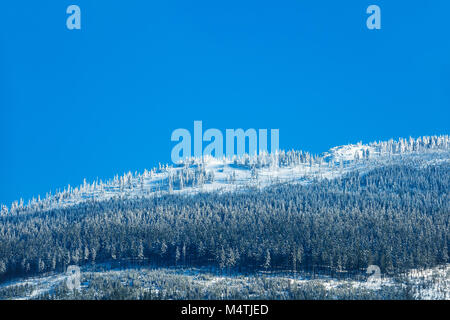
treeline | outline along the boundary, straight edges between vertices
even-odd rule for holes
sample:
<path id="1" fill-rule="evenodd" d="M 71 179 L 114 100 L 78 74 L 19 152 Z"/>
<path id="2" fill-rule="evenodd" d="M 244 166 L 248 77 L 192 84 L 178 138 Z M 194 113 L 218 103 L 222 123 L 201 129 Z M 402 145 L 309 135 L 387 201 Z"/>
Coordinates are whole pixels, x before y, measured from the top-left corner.
<path id="1" fill-rule="evenodd" d="M 203 158 L 189 158 L 174 166 L 160 163 L 158 167 L 142 173 L 134 172 L 129 172 L 106 181 L 98 180 L 90 182 L 84 180 L 83 184 L 74 188 L 69 185 L 62 190 L 58 190 L 53 194 L 48 192 L 42 200 L 40 196 L 30 199 L 27 203 L 22 199 L 13 202 L 9 209 L 6 205 L 0 205 L 0 216 L 25 214 L 35 211 L 41 211 L 63 206 L 68 203 L 71 205 L 76 202 L 111 198 L 110 194 L 116 194 L 122 196 L 137 194 L 144 196 L 153 193 L 170 192 L 177 189 L 200 186 L 214 181 L 214 171 L 206 171 Z M 237 168 L 244 168 L 252 170 L 251 175 L 253 179 L 258 177 L 257 169 L 266 168 L 280 168 L 300 165 L 313 166 L 328 166 L 332 168 L 342 168 L 353 163 L 375 161 L 379 158 L 415 154 L 421 154 L 450 151 L 450 138 L 447 134 L 438 136 L 426 136 L 422 137 L 375 142 L 365 145 L 358 143 L 360 151 L 355 151 L 352 159 L 333 159 L 328 152 L 320 156 L 308 152 L 291 150 L 287 151 L 279 151 L 272 154 L 264 153 L 256 155 L 245 155 L 229 159 L 223 158 L 222 160 L 231 164 Z M 234 171 L 228 178 L 228 183 L 234 183 L 236 179 Z"/>
<path id="2" fill-rule="evenodd" d="M 224 194 L 208 193 L 191 196 L 169 195 L 151 198 L 132 199 L 113 199 L 101 202 L 90 201 L 73 207 L 21 215 L 0 217 L 0 279 L 54 271 L 62 271 L 69 265 L 79 265 L 109 261 L 131 260 L 136 263 L 176 266 L 200 266 L 215 265 L 224 271 L 241 270 L 305 270 L 322 269 L 355 271 L 364 270 L 370 264 L 378 265 L 385 274 L 414 268 L 431 267 L 449 261 L 450 164 L 423 167 L 395 166 L 377 169 L 363 175 L 356 172 L 339 179 L 316 182 L 306 186 L 291 184 L 278 185 L 262 190 L 252 190 Z"/>

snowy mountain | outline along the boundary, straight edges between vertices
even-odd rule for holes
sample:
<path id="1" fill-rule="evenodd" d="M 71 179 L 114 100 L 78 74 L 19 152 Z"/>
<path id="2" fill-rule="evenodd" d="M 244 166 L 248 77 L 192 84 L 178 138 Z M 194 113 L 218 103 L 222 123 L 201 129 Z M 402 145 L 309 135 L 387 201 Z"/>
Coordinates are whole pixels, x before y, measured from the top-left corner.
<path id="1" fill-rule="evenodd" d="M 3 207 L 0 219 L 0 298 L 63 299 L 67 298 L 194 299 L 241 298 L 295 299 L 449 299 L 449 236 L 450 140 L 447 135 L 364 144 L 360 143 L 335 147 L 320 155 L 299 151 L 288 151 L 229 159 L 223 158 L 188 159 L 173 166 L 164 165 L 142 173 L 129 173 L 105 182 L 97 181 L 51 194 L 44 199 L 34 199 L 24 206 L 23 201 L 14 203 L 10 209 Z M 72 266 L 78 266 L 84 273 L 82 295 L 74 295 L 65 284 L 65 272 Z M 381 277 L 376 286 L 371 283 L 376 273 L 371 274 L 368 270 L 379 270 Z M 204 279 L 220 279 L 217 286 Z M 185 275 L 186 270 L 195 273 L 200 277 Z M 230 293 L 222 288 L 234 288 Z"/>
<path id="2" fill-rule="evenodd" d="M 335 147 L 320 155 L 315 155 L 301 151 L 282 151 L 272 154 L 264 154 L 221 159 L 210 157 L 188 159 L 176 165 L 161 165 L 157 168 L 134 174 L 130 172 L 106 181 L 97 180 L 88 184 L 85 179 L 83 184 L 74 188 L 70 186 L 54 194 L 48 193 L 44 199 L 34 198 L 25 205 L 23 200 L 14 202 L 10 208 L 3 205 L 1 209 L 1 215 L 15 214 L 40 211 L 71 206 L 90 201 L 100 201 L 115 198 L 123 199 L 159 196 L 165 194 L 194 194 L 200 192 L 225 192 L 241 190 L 248 188 L 263 188 L 278 183 L 286 182 L 303 184 L 322 179 L 333 179 L 353 171 L 367 172 L 378 167 L 399 163 L 421 166 L 450 161 L 450 139 L 448 135 L 443 135 L 376 142 L 365 144 L 359 143 Z"/>

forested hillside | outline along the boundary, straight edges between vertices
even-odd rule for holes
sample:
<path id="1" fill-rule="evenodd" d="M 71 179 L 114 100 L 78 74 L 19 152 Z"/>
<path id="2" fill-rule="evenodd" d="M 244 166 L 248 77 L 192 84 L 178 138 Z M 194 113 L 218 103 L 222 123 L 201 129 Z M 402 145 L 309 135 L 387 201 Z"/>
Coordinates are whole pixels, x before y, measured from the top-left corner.
<path id="1" fill-rule="evenodd" d="M 100 201 L 93 199 L 73 206 L 0 217 L 0 280 L 53 271 L 64 271 L 69 264 L 81 265 L 111 261 L 130 261 L 145 265 L 178 266 L 215 266 L 224 272 L 262 270 L 300 270 L 361 271 L 371 264 L 379 265 L 383 273 L 389 274 L 413 268 L 431 267 L 449 262 L 450 201 L 450 164 L 444 162 L 423 166 L 409 164 L 380 167 L 366 173 L 352 172 L 335 179 L 321 179 L 305 185 L 290 183 L 274 185 L 267 188 L 225 193 L 200 193 L 196 195 L 169 194 L 156 197 L 116 198 Z"/>

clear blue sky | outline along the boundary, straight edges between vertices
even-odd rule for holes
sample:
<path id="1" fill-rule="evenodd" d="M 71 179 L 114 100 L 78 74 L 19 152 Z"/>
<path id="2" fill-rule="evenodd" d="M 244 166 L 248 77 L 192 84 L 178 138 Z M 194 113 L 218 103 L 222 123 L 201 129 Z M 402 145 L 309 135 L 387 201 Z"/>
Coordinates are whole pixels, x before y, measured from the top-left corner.
<path id="1" fill-rule="evenodd" d="M 171 132 L 180 127 L 192 130 L 193 120 L 202 120 L 205 128 L 280 128 L 280 148 L 306 150 L 319 153 L 333 146 L 353 142 L 436 134 L 449 134 L 450 78 L 450 0 L 420 1 L 298 1 L 236 1 L 118 1 L 56 0 L 26 1 L 2 1 L 0 13 L 0 182 L 0 203 L 8 204 L 21 197 L 27 199 L 67 185 L 79 185 L 84 179 L 111 178 L 114 174 L 150 168 L 161 162 L 170 162 Z M 71 4 L 80 5 L 82 12 L 82 31 L 69 31 L 66 27 L 66 7 Z M 370 31 L 366 28 L 366 9 L 372 3 L 382 8 L 382 30 Z"/>

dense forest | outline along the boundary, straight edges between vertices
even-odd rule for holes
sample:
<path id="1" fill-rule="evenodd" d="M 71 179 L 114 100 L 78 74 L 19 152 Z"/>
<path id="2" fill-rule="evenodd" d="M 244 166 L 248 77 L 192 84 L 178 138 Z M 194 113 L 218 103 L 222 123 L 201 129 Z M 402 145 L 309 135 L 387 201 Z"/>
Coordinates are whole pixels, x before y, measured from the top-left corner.
<path id="1" fill-rule="evenodd" d="M 194 196 L 172 195 L 135 199 L 111 199 L 107 201 L 90 201 L 71 207 L 25 214 L 0 217 L 0 276 L 2 280 L 51 271 L 63 271 L 70 264 L 80 265 L 110 261 L 130 261 L 134 263 L 170 266 L 217 266 L 221 271 L 282 270 L 311 270 L 320 269 L 356 271 L 364 270 L 370 264 L 378 265 L 387 274 L 414 268 L 430 267 L 449 262 L 449 249 L 450 203 L 449 198 L 450 164 L 421 167 L 399 165 L 375 169 L 366 174 L 355 172 L 338 179 L 317 181 L 305 186 L 297 184 L 280 184 L 268 188 L 229 193 L 202 193 Z"/>

